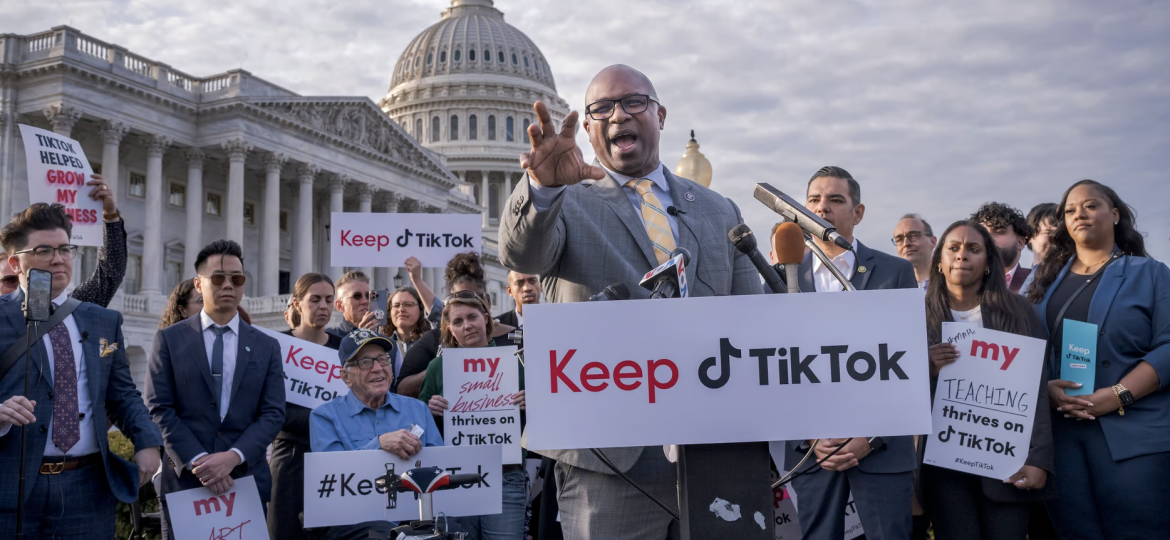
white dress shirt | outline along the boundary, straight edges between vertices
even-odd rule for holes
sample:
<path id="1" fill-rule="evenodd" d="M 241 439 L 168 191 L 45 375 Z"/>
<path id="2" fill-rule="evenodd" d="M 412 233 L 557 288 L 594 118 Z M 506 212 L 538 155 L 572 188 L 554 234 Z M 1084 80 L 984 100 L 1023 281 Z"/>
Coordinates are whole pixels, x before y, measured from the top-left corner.
<path id="1" fill-rule="evenodd" d="M 86 362 L 81 342 L 81 335 L 73 315 L 69 314 L 62 322 L 68 331 L 69 340 L 72 345 L 77 381 L 77 391 L 78 411 L 81 416 L 79 423 L 79 440 L 69 451 L 68 456 L 82 456 L 99 452 L 93 421 L 92 402 L 88 393 L 88 376 L 85 367 Z M 52 345 L 47 332 L 43 338 L 44 348 L 47 353 L 47 359 L 37 358 L 34 362 L 36 370 L 34 377 L 39 377 L 41 370 L 47 368 L 49 380 L 54 380 L 54 357 Z M 66 456 L 54 443 L 52 439 L 53 422 L 50 418 L 48 429 L 48 435 L 44 452 L 44 456 Z M 68 294 L 63 292 L 51 301 L 57 308 L 68 299 Z M 12 429 L 10 425 L 3 430 L 0 430 L 0 437 L 5 435 Z M 27 289 L 22 285 L 22 289 L 27 297 Z"/>
<path id="2" fill-rule="evenodd" d="M 221 398 L 218 404 L 220 420 L 225 418 L 229 407 L 231 395 L 231 388 L 235 373 L 238 348 L 240 316 L 237 312 L 226 326 L 230 329 L 223 333 L 223 359 L 221 383 Z M 216 332 L 210 328 L 216 324 L 204 310 L 199 313 L 206 356 L 209 368 L 212 364 L 213 348 L 216 337 Z M 247 461 L 242 452 L 236 448 L 230 449 L 238 454 L 242 463 Z M 207 454 L 206 452 L 198 455 L 193 459 L 192 463 Z"/>
<path id="3" fill-rule="evenodd" d="M 546 211 L 555 198 L 562 193 L 566 186 L 548 187 L 543 186 L 528 176 L 531 202 L 538 212 Z M 669 185 L 666 179 L 663 166 L 660 161 L 659 167 L 644 177 L 652 182 L 651 190 L 663 206 L 664 211 L 673 204 Z M 642 199 L 635 189 L 624 185 L 630 180 L 635 178 L 612 171 L 606 168 L 606 170 L 622 188 L 638 216 L 641 217 Z M 676 246 L 679 238 L 677 217 L 668 213 L 667 218 L 672 230 Z"/>
<path id="4" fill-rule="evenodd" d="M 813 279 L 816 292 L 838 292 L 843 291 L 844 287 L 831 272 L 828 268 L 823 265 L 820 258 L 813 254 Z M 834 265 L 847 279 L 852 280 L 856 259 L 857 241 L 855 237 L 852 242 L 853 250 L 847 250 L 831 259 Z"/>

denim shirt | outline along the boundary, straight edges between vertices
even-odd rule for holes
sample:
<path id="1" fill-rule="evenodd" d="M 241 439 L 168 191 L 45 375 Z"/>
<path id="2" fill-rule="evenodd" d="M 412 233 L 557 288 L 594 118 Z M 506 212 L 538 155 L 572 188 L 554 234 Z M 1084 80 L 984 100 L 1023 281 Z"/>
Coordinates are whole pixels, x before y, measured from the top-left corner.
<path id="1" fill-rule="evenodd" d="M 348 394 L 314 408 L 310 418 L 311 446 L 313 452 L 375 450 L 380 448 L 378 436 L 402 429 L 409 430 L 412 422 L 425 430 L 420 439 L 424 446 L 443 446 L 443 439 L 427 406 L 418 400 L 388 392 L 385 403 L 375 411 L 361 402 L 352 391 Z"/>

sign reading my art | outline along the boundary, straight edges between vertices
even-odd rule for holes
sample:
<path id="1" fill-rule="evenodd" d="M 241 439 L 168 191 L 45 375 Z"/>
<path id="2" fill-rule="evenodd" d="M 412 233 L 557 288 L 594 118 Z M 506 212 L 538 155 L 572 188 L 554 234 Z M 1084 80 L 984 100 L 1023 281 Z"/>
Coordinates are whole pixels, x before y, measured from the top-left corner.
<path id="1" fill-rule="evenodd" d="M 248 476 L 234 480 L 232 488 L 219 496 L 204 487 L 171 493 L 166 496 L 172 530 L 177 540 L 269 540 L 265 516 L 254 478 Z"/>
<path id="2" fill-rule="evenodd" d="M 30 203 L 61 203 L 72 219 L 72 236 L 70 242 L 80 246 L 103 246 L 103 234 L 102 203 L 88 197 L 91 188 L 84 186 L 94 172 L 77 141 L 37 127 L 20 124 L 19 128 L 25 145 Z"/>

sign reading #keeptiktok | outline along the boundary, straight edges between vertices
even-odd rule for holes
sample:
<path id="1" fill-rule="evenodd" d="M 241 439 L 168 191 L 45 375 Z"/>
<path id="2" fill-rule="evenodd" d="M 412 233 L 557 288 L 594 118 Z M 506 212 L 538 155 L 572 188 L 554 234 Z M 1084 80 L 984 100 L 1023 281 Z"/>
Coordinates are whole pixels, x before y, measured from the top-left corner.
<path id="1" fill-rule="evenodd" d="M 406 259 L 413 256 L 418 259 L 423 267 L 444 267 L 453 256 L 460 253 L 481 251 L 482 218 L 480 214 L 377 213 L 376 213 L 332 213 L 331 230 L 331 265 L 361 267 L 401 267 Z"/>

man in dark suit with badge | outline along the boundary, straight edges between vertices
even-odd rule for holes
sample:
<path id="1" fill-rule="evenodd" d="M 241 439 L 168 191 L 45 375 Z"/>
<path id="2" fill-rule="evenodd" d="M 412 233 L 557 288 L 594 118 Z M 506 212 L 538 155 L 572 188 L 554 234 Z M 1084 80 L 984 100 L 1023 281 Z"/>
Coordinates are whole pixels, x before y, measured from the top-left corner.
<path id="1" fill-rule="evenodd" d="M 245 280 L 241 247 L 231 240 L 218 240 L 203 248 L 196 258 L 195 287 L 203 293 L 204 309 L 197 315 L 157 332 L 149 361 L 146 389 L 146 404 L 164 436 L 166 457 L 161 476 L 161 495 L 203 486 L 218 494 L 228 491 L 237 477 L 254 476 L 261 501 L 267 502 L 271 491 L 271 477 L 265 453 L 282 426 L 285 412 L 285 383 L 278 342 L 239 319 L 238 310 Z"/>

